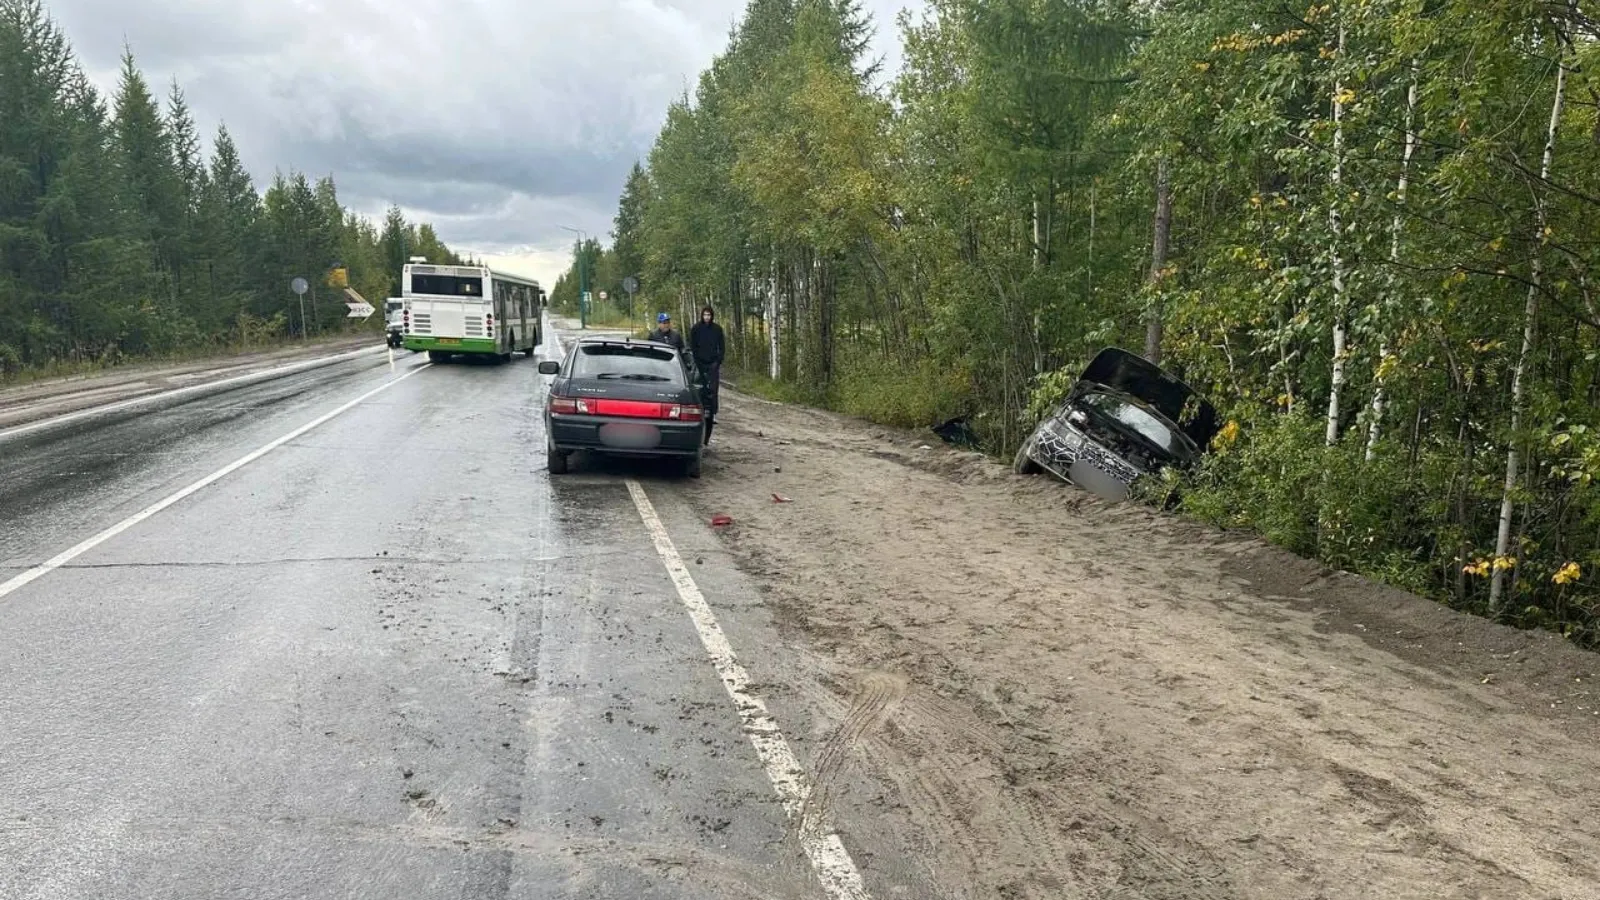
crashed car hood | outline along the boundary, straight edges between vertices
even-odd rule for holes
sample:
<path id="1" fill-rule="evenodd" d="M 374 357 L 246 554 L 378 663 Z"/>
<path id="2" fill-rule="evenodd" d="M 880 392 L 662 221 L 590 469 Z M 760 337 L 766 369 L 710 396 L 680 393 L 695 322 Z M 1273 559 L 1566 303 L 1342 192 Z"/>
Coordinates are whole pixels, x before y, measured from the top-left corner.
<path id="1" fill-rule="evenodd" d="M 1219 430 L 1215 408 L 1191 388 L 1146 359 L 1119 348 L 1110 347 L 1101 351 L 1083 372 L 1081 380 L 1095 383 L 1139 399 L 1173 422 L 1200 448 L 1206 448 Z"/>

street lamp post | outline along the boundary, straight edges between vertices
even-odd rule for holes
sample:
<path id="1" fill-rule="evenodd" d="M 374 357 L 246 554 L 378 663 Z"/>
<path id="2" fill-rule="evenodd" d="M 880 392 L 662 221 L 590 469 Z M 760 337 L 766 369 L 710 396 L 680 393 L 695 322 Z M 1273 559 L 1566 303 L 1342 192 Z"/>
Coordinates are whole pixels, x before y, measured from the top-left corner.
<path id="1" fill-rule="evenodd" d="M 586 329 L 587 325 L 588 291 L 588 275 L 585 243 L 587 239 L 587 233 L 581 229 L 569 226 L 558 226 L 565 230 L 577 234 L 580 238 L 577 256 L 577 265 L 579 270 L 580 286 L 579 306 L 580 316 L 580 329 Z"/>

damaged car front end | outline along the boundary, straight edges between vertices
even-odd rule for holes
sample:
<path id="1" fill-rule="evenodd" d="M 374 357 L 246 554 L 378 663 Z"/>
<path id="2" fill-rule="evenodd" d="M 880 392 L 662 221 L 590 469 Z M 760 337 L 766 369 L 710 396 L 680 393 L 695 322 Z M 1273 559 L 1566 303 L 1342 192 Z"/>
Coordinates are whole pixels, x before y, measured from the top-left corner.
<path id="1" fill-rule="evenodd" d="M 1065 398 L 1034 430 L 1019 449 L 1013 466 L 1020 475 L 1043 470 L 1113 501 L 1128 498 L 1136 482 L 1168 468 L 1186 469 L 1197 463 L 1218 430 L 1214 407 L 1183 382 L 1143 358 L 1118 348 L 1106 348 L 1095 357 Z"/>

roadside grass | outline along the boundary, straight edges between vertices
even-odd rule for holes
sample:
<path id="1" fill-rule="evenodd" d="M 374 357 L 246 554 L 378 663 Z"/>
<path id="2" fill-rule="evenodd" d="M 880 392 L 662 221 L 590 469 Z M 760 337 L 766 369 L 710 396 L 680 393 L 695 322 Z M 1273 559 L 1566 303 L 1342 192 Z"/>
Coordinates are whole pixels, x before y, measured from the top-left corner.
<path id="1" fill-rule="evenodd" d="M 967 372 L 928 360 L 905 364 L 862 353 L 837 357 L 833 388 L 826 391 L 787 381 L 774 381 L 764 372 L 726 365 L 723 376 L 739 390 L 769 400 L 826 409 L 887 426 L 911 429 L 926 429 L 967 412 L 972 404 Z"/>
<path id="2" fill-rule="evenodd" d="M 88 377 L 116 372 L 195 363 L 212 360 L 223 361 L 242 356 L 288 350 L 300 347 L 316 347 L 340 343 L 354 338 L 370 336 L 374 340 L 382 340 L 381 332 L 352 331 L 347 333 L 319 336 L 306 341 L 290 338 L 251 341 L 247 345 L 234 341 L 210 344 L 157 354 L 123 355 L 100 358 L 59 359 L 42 364 L 0 373 L 0 389 L 19 387 L 46 381 Z"/>
<path id="3" fill-rule="evenodd" d="M 591 309 L 586 321 L 588 327 L 603 329 L 624 329 L 636 334 L 645 329 L 649 324 L 643 311 L 637 312 L 631 319 L 625 311 L 619 311 L 614 308 Z M 552 307 L 552 312 L 560 317 L 576 321 L 580 318 L 577 309 Z"/>

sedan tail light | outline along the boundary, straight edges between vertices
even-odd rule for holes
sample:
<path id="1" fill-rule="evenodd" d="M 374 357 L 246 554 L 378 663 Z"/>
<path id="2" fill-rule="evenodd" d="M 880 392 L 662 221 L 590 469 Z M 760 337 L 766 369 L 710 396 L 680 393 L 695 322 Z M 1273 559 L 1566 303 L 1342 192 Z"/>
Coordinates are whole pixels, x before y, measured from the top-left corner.
<path id="1" fill-rule="evenodd" d="M 685 405 L 668 407 L 667 418 L 688 422 L 697 422 L 703 420 L 703 410 L 701 406 Z"/>
<path id="2" fill-rule="evenodd" d="M 549 408 L 552 413 L 575 415 L 586 415 L 590 413 L 588 401 L 574 398 L 552 396 L 549 400 Z"/>

